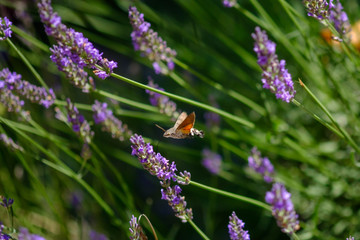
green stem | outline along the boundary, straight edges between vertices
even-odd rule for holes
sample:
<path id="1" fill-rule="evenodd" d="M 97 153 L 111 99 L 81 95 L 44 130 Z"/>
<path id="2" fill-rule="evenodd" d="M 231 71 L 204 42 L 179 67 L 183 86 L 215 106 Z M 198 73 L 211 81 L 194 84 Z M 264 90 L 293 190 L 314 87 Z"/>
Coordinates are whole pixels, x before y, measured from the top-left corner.
<path id="1" fill-rule="evenodd" d="M 328 110 L 327 109 L 320 101 L 311 91 L 299 78 L 300 84 L 311 97 L 318 105 L 324 112 L 329 118 L 332 122 L 338 129 L 350 145 L 359 153 L 360 153 L 360 149 L 356 144 L 349 134 L 346 131 L 346 130 L 339 125 Z"/>
<path id="2" fill-rule="evenodd" d="M 206 240 L 210 240 L 211 239 L 207 237 L 201 230 L 191 219 L 187 219 L 187 222 L 194 228 L 196 232 L 198 232 L 201 237 Z"/>
<path id="3" fill-rule="evenodd" d="M 256 206 L 260 207 L 266 210 L 271 211 L 271 207 L 268 205 L 262 202 L 250 198 L 235 194 L 221 190 L 204 185 L 193 181 L 191 181 L 190 184 L 195 186 L 217 194 L 225 196 L 238 200 L 249 203 Z"/>
<path id="4" fill-rule="evenodd" d="M 339 137 L 344 138 L 343 134 L 340 132 L 338 130 L 328 123 L 312 112 L 308 109 L 302 104 L 295 99 L 292 99 L 292 103 L 293 103 L 297 106 L 301 108 L 309 114 L 316 120 L 324 126 L 326 127 L 333 132 L 339 136 Z"/>
<path id="5" fill-rule="evenodd" d="M 300 239 L 294 232 L 291 236 L 292 239 L 296 240 L 300 240 Z"/>
<path id="6" fill-rule="evenodd" d="M 140 88 L 149 90 L 163 95 L 182 102 L 201 108 L 218 114 L 223 117 L 231 120 L 241 124 L 250 128 L 254 128 L 256 126 L 251 122 L 249 121 L 239 117 L 233 115 L 220 109 L 192 100 L 170 93 L 154 88 L 148 86 L 127 78 L 114 73 L 112 73 L 111 76 L 123 81 Z M 100 93 L 104 94 L 104 92 L 102 91 L 96 90 Z M 102 69 L 101 67 L 97 65 L 97 68 Z M 109 94 L 108 97 L 110 97 Z"/>
<path id="7" fill-rule="evenodd" d="M 102 90 L 94 90 L 94 92 L 98 94 L 112 99 L 128 105 L 131 106 L 141 109 L 153 112 L 158 112 L 158 110 L 156 107 L 149 105 L 141 103 L 128 99 L 112 94 Z"/>
<path id="8" fill-rule="evenodd" d="M 48 86 L 46 84 L 42 78 L 37 72 L 28 60 L 22 53 L 13 43 L 8 37 L 6 40 L 8 43 L 19 56 L 25 64 L 27 66 L 38 81 L 46 90 L 49 90 Z"/>

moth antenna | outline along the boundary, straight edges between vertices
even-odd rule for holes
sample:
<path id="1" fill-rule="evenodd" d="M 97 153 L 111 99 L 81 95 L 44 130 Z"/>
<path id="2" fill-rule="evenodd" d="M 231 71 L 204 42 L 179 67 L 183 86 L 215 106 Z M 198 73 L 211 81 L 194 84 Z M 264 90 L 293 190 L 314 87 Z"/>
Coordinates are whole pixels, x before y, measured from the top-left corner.
<path id="1" fill-rule="evenodd" d="M 160 125 L 155 124 L 155 126 L 156 126 L 165 132 L 166 130 L 159 126 Z"/>

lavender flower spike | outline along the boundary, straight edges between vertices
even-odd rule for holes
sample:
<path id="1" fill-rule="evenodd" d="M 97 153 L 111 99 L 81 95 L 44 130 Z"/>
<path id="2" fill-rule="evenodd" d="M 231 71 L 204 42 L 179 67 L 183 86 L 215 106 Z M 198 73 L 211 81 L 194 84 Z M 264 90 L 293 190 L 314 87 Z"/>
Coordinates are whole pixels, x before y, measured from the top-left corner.
<path id="1" fill-rule="evenodd" d="M 56 98 L 54 92 L 50 87 L 49 92 L 43 87 L 39 87 L 28 82 L 24 80 L 21 80 L 21 75 L 14 72 L 10 72 L 9 68 L 5 68 L 0 71 L 0 80 L 4 80 L 8 89 L 16 91 L 19 94 L 30 100 L 31 102 L 35 102 L 42 105 L 46 108 L 49 108 L 54 102 Z"/>
<path id="2" fill-rule="evenodd" d="M 279 227 L 281 228 L 282 232 L 292 235 L 294 233 L 300 228 L 298 218 L 298 216 L 295 211 L 293 204 L 291 200 L 291 194 L 286 190 L 284 185 L 280 183 L 274 183 L 271 191 L 267 191 L 265 198 L 266 202 L 272 205 L 272 214 L 275 218 Z"/>
<path id="3" fill-rule="evenodd" d="M 66 108 L 68 113 L 67 118 L 68 122 L 71 123 L 73 129 L 80 137 L 84 142 L 86 144 L 90 144 L 94 133 L 91 129 L 89 123 L 85 120 L 84 116 L 80 114 L 78 110 L 75 106 L 70 100 L 68 97 L 67 102 L 67 104 Z"/>
<path id="4" fill-rule="evenodd" d="M 93 81 L 84 70 L 84 67 L 95 69 L 94 73 L 103 80 L 104 79 L 109 76 L 117 66 L 117 62 L 106 60 L 108 59 L 102 57 L 102 53 L 97 49 L 93 45 L 88 39 L 84 37 L 82 33 L 74 31 L 74 29 L 68 28 L 62 23 L 59 15 L 53 11 L 51 4 L 51 0 L 40 0 L 38 6 L 41 20 L 45 27 L 45 32 L 50 36 L 54 37 L 57 43 L 50 49 L 52 53 L 51 58 L 57 65 L 58 69 L 64 72 L 73 84 L 78 87 L 83 89 L 84 92 L 88 92 L 91 87 L 89 87 L 88 81 L 90 81 L 90 85 L 94 87 Z M 96 67 L 96 63 L 102 67 L 101 70 Z"/>
<path id="5" fill-rule="evenodd" d="M 250 240 L 250 235 L 249 237 L 248 231 L 243 230 L 245 223 L 237 217 L 236 213 L 233 210 L 231 217 L 230 215 L 229 220 L 230 220 L 228 226 L 230 238 L 232 240 Z"/>
<path id="6" fill-rule="evenodd" d="M 216 175 L 220 172 L 222 161 L 222 159 L 220 155 L 211 151 L 212 150 L 207 149 L 203 149 L 202 154 L 203 158 L 202 161 L 202 165 L 212 174 Z"/>
<path id="7" fill-rule="evenodd" d="M 18 240 L 46 240 L 46 239 L 38 235 L 29 233 L 28 229 L 21 227 L 23 228 L 20 228 L 18 236 Z"/>
<path id="8" fill-rule="evenodd" d="M 136 7 L 130 6 L 129 9 L 129 16 L 130 22 L 133 28 L 133 33 L 132 31 L 131 36 L 134 48 L 137 51 L 141 51 L 143 55 L 149 58 L 149 60 L 153 62 L 153 66 L 156 74 L 162 73 L 163 74 L 167 74 L 174 69 L 174 59 L 176 55 L 176 51 L 171 49 L 167 47 L 167 43 L 155 32 L 149 27 L 152 25 L 144 20 L 144 15 L 138 11 Z"/>
<path id="9" fill-rule="evenodd" d="M 6 208 L 10 208 L 12 205 L 14 201 L 14 199 L 10 198 L 7 199 L 6 197 L 2 196 L 0 196 L 0 201 L 1 199 L 0 206 L 2 206 Z"/>
<path id="10" fill-rule="evenodd" d="M 249 167 L 253 169 L 258 173 L 260 173 L 263 177 L 265 182 L 269 183 L 273 181 L 274 169 L 274 168 L 270 161 L 267 157 L 263 157 L 262 159 L 260 151 L 259 152 L 255 146 L 251 151 L 251 155 L 248 157 L 248 161 Z"/>
<path id="11" fill-rule="evenodd" d="M 138 220 L 133 214 L 130 221 L 130 226 L 129 230 L 131 234 L 130 239 L 131 240 L 146 240 L 148 239 L 143 230 L 141 226 L 138 222 Z"/>
<path id="12" fill-rule="evenodd" d="M 230 8 L 235 6 L 237 4 L 237 0 L 223 0 L 223 3 L 224 7 Z"/>
<path id="13" fill-rule="evenodd" d="M 107 103 L 102 103 L 96 100 L 94 104 L 92 105 L 92 109 L 94 113 L 93 117 L 96 124 L 101 124 L 102 126 L 102 130 L 111 133 L 112 137 L 121 141 L 122 141 L 126 138 L 129 138 L 132 134 L 131 130 L 128 129 L 127 125 L 122 123 L 123 122 L 114 116 L 112 111 L 108 109 L 107 108 Z"/>
<path id="14" fill-rule="evenodd" d="M 330 2 L 329 4 L 327 0 L 304 0 L 303 3 L 308 13 L 308 17 L 309 16 L 316 18 L 321 21 L 321 20 L 328 19 L 329 15 L 329 11 L 333 6 L 332 1 L 334 0 L 330 0 Z"/>
<path id="15" fill-rule="evenodd" d="M 185 177 L 185 181 L 177 181 L 177 176 L 175 171 L 177 171 L 175 162 L 169 163 L 169 161 L 160 154 L 153 151 L 153 146 L 149 143 L 145 144 L 144 139 L 140 135 L 134 134 L 130 139 L 132 146 L 132 155 L 136 155 L 144 168 L 152 175 L 156 176 L 160 181 L 160 183 L 163 189 L 161 189 L 162 199 L 167 200 L 169 205 L 171 206 L 175 213 L 176 217 L 180 218 L 182 222 L 186 222 L 190 219 L 192 219 L 192 209 L 186 208 L 187 204 L 184 197 L 180 195 L 182 189 L 177 185 L 170 187 L 171 180 L 178 183 L 183 184 L 189 183 L 190 179 L 190 173 L 186 172 L 179 174 L 184 177 Z"/>
<path id="16" fill-rule="evenodd" d="M 158 107 L 161 113 L 165 114 L 173 119 L 177 119 L 177 118 L 180 114 L 176 109 L 177 107 L 175 102 L 171 101 L 168 97 L 158 93 L 153 92 L 149 90 L 145 90 L 150 96 L 150 101 L 151 105 Z M 150 79 L 148 85 L 149 86 L 160 90 L 164 90 L 157 85 L 159 84 L 155 84 L 152 79 Z"/>
<path id="17" fill-rule="evenodd" d="M 0 79 L 0 103 L 2 103 L 9 112 L 15 112 L 20 114 L 25 120 L 29 120 L 30 119 L 30 115 L 28 111 L 23 110 L 24 101 L 20 100 L 20 99 L 17 95 L 13 94 L 11 90 L 9 90 L 6 86 L 5 81 L 4 81 Z"/>
<path id="18" fill-rule="evenodd" d="M 12 23 L 7 17 L 1 18 L 0 16 L 0 40 L 4 40 L 10 37 L 11 37 L 12 32 L 10 26 L 11 28 Z"/>
<path id="19" fill-rule="evenodd" d="M 346 36 L 351 30 L 351 26 L 349 22 L 348 16 L 347 16 L 346 12 L 343 11 L 343 7 L 339 0 L 337 0 L 337 2 L 333 8 L 331 8 L 330 13 L 329 20 L 333 23 L 335 28 L 340 35 L 341 38 L 345 38 L 348 36 Z"/>
<path id="20" fill-rule="evenodd" d="M 1 134 L 0 135 L 0 141 L 2 141 L 5 145 L 6 146 L 10 148 L 10 149 L 14 151 L 17 150 L 22 152 L 25 150 L 22 147 L 14 142 L 13 139 L 12 139 L 5 134 L 3 133 Z"/>
<path id="21" fill-rule="evenodd" d="M 9 240 L 13 239 L 7 234 L 3 232 L 5 231 L 3 231 L 5 227 L 1 222 L 0 224 L 0 240 Z"/>
<path id="22" fill-rule="evenodd" d="M 255 27 L 255 32 L 251 35 L 255 42 L 254 50 L 257 55 L 258 59 L 258 63 L 262 70 L 263 70 L 262 77 L 263 88 L 268 89 L 277 96 L 276 97 L 286 102 L 290 102 L 293 99 L 296 92 L 294 89 L 291 75 L 285 67 L 285 60 L 280 60 L 279 63 L 278 57 L 275 52 L 276 48 L 276 44 L 268 39 L 266 32 L 261 30 L 259 27 Z"/>

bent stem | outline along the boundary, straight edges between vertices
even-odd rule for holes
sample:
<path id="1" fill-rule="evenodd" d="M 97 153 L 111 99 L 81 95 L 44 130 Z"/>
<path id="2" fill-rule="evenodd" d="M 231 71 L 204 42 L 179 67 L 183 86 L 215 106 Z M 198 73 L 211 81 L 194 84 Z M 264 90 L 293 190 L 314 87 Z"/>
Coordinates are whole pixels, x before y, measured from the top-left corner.
<path id="1" fill-rule="evenodd" d="M 190 184 L 208 191 L 221 195 L 228 197 L 245 202 L 249 203 L 256 206 L 260 207 L 266 210 L 271 211 L 271 207 L 268 205 L 264 203 L 257 200 L 246 197 L 232 193 L 221 190 L 198 183 L 191 180 L 189 184 Z M 180 179 L 185 180 L 184 178 L 178 177 Z"/>
<path id="2" fill-rule="evenodd" d="M 188 218 L 187 221 L 195 230 L 197 232 L 198 232 L 201 237 L 206 240 L 210 240 L 211 239 L 207 237 L 201 230 L 192 220 Z"/>
<path id="3" fill-rule="evenodd" d="M 331 121 L 337 128 L 341 133 L 347 142 L 359 153 L 360 153 L 360 149 L 351 137 L 346 131 L 346 130 L 339 125 L 335 120 L 331 114 L 327 109 L 320 101 L 311 91 L 299 78 L 299 82 L 300 84 L 310 96 L 318 105 L 324 112 L 329 118 Z"/>

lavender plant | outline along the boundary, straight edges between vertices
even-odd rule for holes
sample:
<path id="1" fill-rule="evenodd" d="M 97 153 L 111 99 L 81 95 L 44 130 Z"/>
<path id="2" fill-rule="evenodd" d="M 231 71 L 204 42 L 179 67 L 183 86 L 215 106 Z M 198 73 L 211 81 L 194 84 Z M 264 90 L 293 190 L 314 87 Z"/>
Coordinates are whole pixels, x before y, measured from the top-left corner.
<path id="1" fill-rule="evenodd" d="M 360 64 L 357 49 L 359 34 L 356 19 L 360 8 L 356 1 L 277 1 L 206 1 L 138 1 L 134 2 L 93 0 L 68 2 L 56 0 L 18 1 L 2 0 L 0 21 L 0 143 L 0 196 L 13 196 L 0 200 L 0 239 L 147 239 L 146 235 L 155 239 L 251 239 L 275 239 L 358 239 L 360 219 L 358 208 L 360 196 L 358 189 L 360 143 L 358 95 L 359 89 L 358 72 Z M 154 125 L 163 122 L 174 125 L 180 110 L 196 113 L 196 126 L 207 130 L 204 139 L 164 139 Z M 330 29 L 338 47 L 330 47 L 334 42 L 325 43 L 319 34 L 324 26 Z M 249 167 L 265 181 L 253 181 Z M 145 212 L 153 223 L 139 223 Z M 256 146 L 270 156 L 264 158 Z M 268 89 L 277 99 L 269 96 L 263 88 Z M 78 191 L 82 192 L 81 196 L 68 197 Z M 155 82 L 148 79 L 159 73 Z M 191 124 L 184 125 L 181 130 L 186 131 Z"/>

